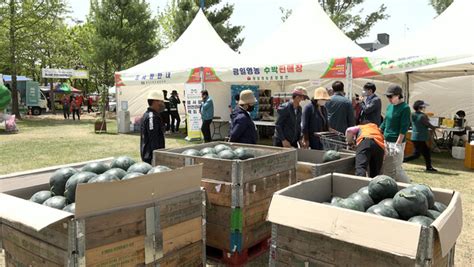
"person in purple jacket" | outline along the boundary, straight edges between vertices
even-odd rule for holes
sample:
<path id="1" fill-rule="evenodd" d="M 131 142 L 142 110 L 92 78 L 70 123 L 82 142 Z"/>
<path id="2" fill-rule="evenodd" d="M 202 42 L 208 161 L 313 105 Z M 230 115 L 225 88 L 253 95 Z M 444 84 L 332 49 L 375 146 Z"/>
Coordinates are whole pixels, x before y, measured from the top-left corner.
<path id="1" fill-rule="evenodd" d="M 250 144 L 256 144 L 257 140 L 257 132 L 256 127 L 249 114 L 255 109 L 256 98 L 251 90 L 245 90 L 240 93 L 240 98 L 237 107 L 233 111 L 231 116 L 232 120 L 230 134 L 230 142 Z"/>

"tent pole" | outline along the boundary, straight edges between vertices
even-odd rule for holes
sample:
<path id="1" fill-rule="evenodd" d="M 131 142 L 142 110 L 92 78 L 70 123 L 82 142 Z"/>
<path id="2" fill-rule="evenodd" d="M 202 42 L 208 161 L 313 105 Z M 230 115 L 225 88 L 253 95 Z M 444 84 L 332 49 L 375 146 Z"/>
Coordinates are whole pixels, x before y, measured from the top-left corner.
<path id="1" fill-rule="evenodd" d="M 406 100 L 407 104 L 409 104 L 410 98 L 410 73 L 408 72 L 406 72 Z"/>
<path id="2" fill-rule="evenodd" d="M 346 76 L 348 92 L 347 98 L 350 100 L 352 99 L 353 91 L 353 82 L 352 63 L 352 59 L 351 57 L 347 57 L 346 60 Z"/>

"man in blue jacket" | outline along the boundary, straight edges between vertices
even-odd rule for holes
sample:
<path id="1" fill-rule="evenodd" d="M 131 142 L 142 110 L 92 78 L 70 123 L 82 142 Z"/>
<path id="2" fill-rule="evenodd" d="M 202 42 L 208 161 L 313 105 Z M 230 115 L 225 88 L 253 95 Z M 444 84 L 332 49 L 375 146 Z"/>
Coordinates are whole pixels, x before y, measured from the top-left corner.
<path id="1" fill-rule="evenodd" d="M 382 109 L 381 99 L 375 94 L 376 88 L 375 84 L 369 82 L 364 85 L 362 93 L 364 98 L 361 104 L 362 111 L 360 121 L 368 121 L 380 126 L 381 122 L 381 107 Z"/>
<path id="2" fill-rule="evenodd" d="M 202 125 L 201 130 L 204 137 L 204 141 L 207 143 L 212 141 L 212 139 L 210 131 L 210 125 L 214 116 L 214 108 L 213 101 L 209 94 L 207 90 L 203 90 L 201 91 L 202 103 L 200 109 L 201 116 L 202 120 Z"/>
<path id="3" fill-rule="evenodd" d="M 232 118 L 232 127 L 230 133 L 230 140 L 231 142 L 251 144 L 256 144 L 257 140 L 257 132 L 256 127 L 250 116 L 250 112 L 254 111 L 256 100 L 256 98 L 251 90 L 243 90 L 240 94 L 238 105 L 233 111 L 231 118 Z"/>
<path id="4" fill-rule="evenodd" d="M 328 116 L 328 120 L 330 129 L 334 130 L 340 133 L 344 134 L 347 128 L 355 125 L 355 120 L 354 111 L 352 106 L 352 102 L 344 96 L 344 84 L 340 81 L 335 81 L 332 85 L 335 94 L 331 97 L 330 101 L 326 103 L 326 107 Z"/>
<path id="5" fill-rule="evenodd" d="M 147 98 L 149 107 L 142 117 L 141 130 L 140 147 L 141 157 L 143 161 L 152 164 L 153 150 L 165 148 L 165 140 L 162 126 L 163 122 L 162 122 L 160 114 L 165 108 L 165 99 L 163 93 L 160 91 L 151 91 Z"/>

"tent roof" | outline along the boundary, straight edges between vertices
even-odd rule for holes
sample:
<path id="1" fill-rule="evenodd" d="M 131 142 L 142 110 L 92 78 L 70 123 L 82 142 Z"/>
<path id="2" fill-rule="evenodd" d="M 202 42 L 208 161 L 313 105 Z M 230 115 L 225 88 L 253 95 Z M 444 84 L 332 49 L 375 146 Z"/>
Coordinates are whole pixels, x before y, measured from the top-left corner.
<path id="1" fill-rule="evenodd" d="M 343 33 L 332 21 L 319 4 L 318 1 L 310 0 L 305 0 L 280 27 L 275 33 L 252 50 L 244 55 L 246 61 L 256 64 L 267 64 L 272 63 L 277 64 L 298 63 L 315 62 L 313 61 L 327 60 L 331 58 L 358 57 L 369 54 Z"/>
<path id="2" fill-rule="evenodd" d="M 30 81 L 33 80 L 25 76 L 17 76 L 17 81 Z M 3 80 L 6 82 L 11 82 L 12 78 L 12 76 L 10 75 L 3 75 Z"/>
<path id="3" fill-rule="evenodd" d="M 237 60 L 238 54 L 229 47 L 220 37 L 206 18 L 202 10 L 199 11 L 193 21 L 179 38 L 176 42 L 172 43 L 169 47 L 160 51 L 158 55 L 142 63 L 121 72 L 121 74 L 147 74 L 151 72 L 184 71 L 189 72 L 191 69 L 201 67 L 209 67 L 220 68 L 229 67 L 229 65 Z"/>

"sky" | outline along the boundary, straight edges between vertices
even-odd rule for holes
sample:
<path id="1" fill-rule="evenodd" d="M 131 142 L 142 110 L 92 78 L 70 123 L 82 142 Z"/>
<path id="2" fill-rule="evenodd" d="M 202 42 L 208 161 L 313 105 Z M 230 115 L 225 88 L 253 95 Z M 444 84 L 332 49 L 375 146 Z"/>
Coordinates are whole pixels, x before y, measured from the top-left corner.
<path id="1" fill-rule="evenodd" d="M 387 7 L 386 13 L 391 17 L 383 21 L 377 23 L 371 30 L 368 36 L 357 41 L 360 43 L 376 41 L 378 33 L 388 33 L 390 36 L 390 42 L 398 42 L 413 35 L 418 31 L 422 31 L 435 18 L 436 14 L 434 10 L 429 4 L 429 0 L 365 0 L 365 2 L 352 11 L 358 13 L 360 9 L 364 10 L 360 13 L 363 15 L 378 9 L 381 4 L 385 4 Z M 287 9 L 294 9 L 305 0 L 222 0 L 222 2 L 234 4 L 234 12 L 230 20 L 231 25 L 241 25 L 245 26 L 240 36 L 246 38 L 240 50 L 244 52 L 251 49 L 266 38 L 270 36 L 272 32 L 276 31 L 281 24 L 281 13 L 278 7 L 283 7 Z M 68 0 L 72 12 L 70 15 L 77 20 L 85 21 L 87 15 L 89 11 L 89 0 Z M 157 15 L 158 9 L 163 10 L 169 0 L 147 0 L 153 12 Z"/>

